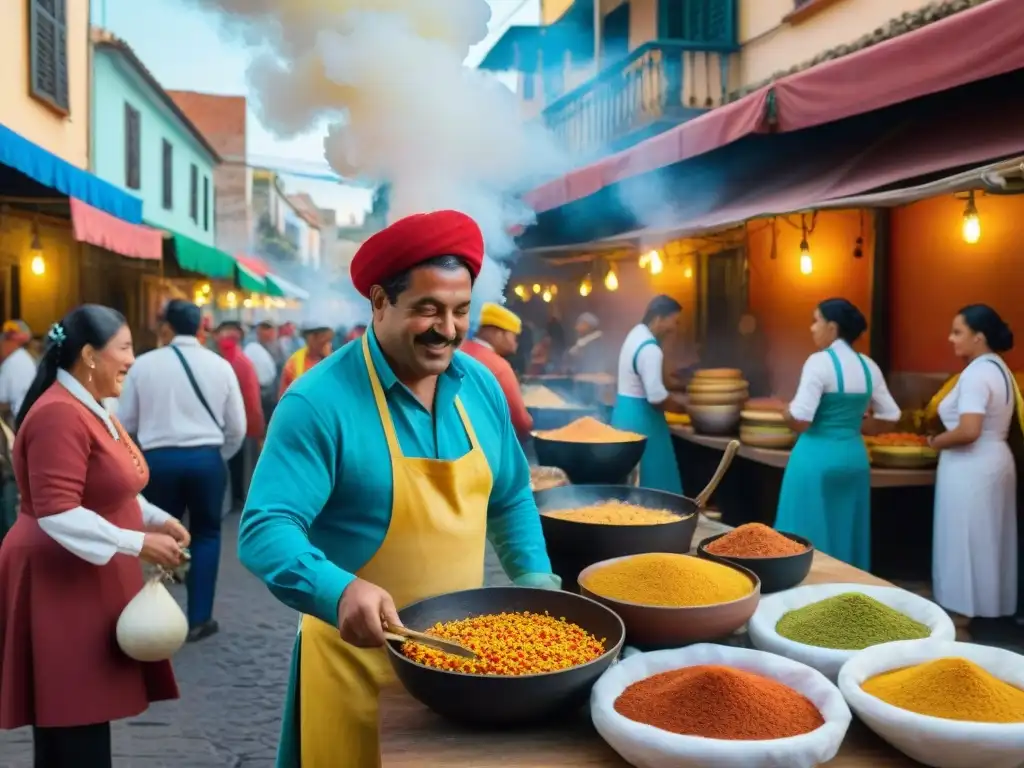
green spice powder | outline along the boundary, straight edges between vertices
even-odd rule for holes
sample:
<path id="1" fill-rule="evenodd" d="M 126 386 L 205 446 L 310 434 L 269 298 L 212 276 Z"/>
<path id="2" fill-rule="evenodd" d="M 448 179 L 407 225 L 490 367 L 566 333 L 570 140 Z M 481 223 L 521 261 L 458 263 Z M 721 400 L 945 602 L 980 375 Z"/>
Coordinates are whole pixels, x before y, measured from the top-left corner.
<path id="1" fill-rule="evenodd" d="M 786 613 L 777 623 L 776 632 L 781 636 L 798 643 L 837 650 L 860 650 L 878 644 L 896 641 L 928 638 L 931 633 L 929 627 L 864 594 L 852 592 L 835 596 Z"/>

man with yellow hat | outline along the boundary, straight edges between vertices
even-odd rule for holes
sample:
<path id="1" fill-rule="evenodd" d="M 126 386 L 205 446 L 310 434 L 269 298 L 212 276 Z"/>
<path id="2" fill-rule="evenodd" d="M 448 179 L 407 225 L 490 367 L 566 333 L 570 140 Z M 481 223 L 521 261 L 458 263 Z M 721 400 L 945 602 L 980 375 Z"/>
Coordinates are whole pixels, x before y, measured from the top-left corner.
<path id="1" fill-rule="evenodd" d="M 525 405 L 516 375 L 507 358 L 514 354 L 518 347 L 518 338 L 522 330 L 522 320 L 511 311 L 495 303 L 486 303 L 481 307 L 480 325 L 473 339 L 465 342 L 461 347 L 464 352 L 481 363 L 495 376 L 508 403 L 512 424 L 520 439 L 525 439 L 533 428 L 533 420 Z"/>

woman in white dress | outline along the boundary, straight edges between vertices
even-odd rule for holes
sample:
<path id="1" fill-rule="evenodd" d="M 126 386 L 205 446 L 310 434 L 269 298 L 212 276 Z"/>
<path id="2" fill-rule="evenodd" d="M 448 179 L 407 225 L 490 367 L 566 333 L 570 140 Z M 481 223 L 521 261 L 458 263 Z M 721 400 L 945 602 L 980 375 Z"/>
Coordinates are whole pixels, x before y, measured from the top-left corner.
<path id="1" fill-rule="evenodd" d="M 1000 355 L 1013 347 L 1013 332 L 992 308 L 980 304 L 964 307 L 954 318 L 949 339 L 956 355 L 967 363 L 937 412 L 946 431 L 930 439 L 929 444 L 940 453 L 935 492 L 933 586 L 935 599 L 944 608 L 967 617 L 989 619 L 1012 616 L 1017 610 L 1018 593 L 1017 468 L 1008 438 L 1020 438 L 1020 395 L 1014 377 Z"/>

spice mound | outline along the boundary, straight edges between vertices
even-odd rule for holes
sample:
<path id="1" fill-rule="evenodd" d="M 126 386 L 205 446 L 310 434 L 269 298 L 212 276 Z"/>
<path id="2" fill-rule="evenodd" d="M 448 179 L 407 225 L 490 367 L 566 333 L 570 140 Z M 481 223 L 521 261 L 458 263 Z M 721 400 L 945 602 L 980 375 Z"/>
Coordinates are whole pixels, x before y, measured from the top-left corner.
<path id="1" fill-rule="evenodd" d="M 483 675 L 515 676 L 560 671 L 593 661 L 605 653 L 605 639 L 598 639 L 574 623 L 545 614 L 524 612 L 483 615 L 436 625 L 427 630 L 427 634 L 459 643 L 477 653 L 479 659 L 469 659 L 442 652 L 411 641 L 403 643 L 401 650 L 406 657 L 427 666 L 449 671 Z"/>
<path id="2" fill-rule="evenodd" d="M 567 442 L 586 443 L 610 443 L 633 442 L 645 439 L 643 435 L 614 428 L 590 416 L 585 416 L 557 429 L 538 431 L 534 434 L 544 439 Z"/>
<path id="3" fill-rule="evenodd" d="M 753 558 L 783 557 L 801 554 L 807 551 L 807 547 L 782 535 L 770 527 L 759 523 L 751 523 L 742 525 L 706 546 L 705 550 L 712 554 L 728 557 Z"/>
<path id="4" fill-rule="evenodd" d="M 734 569 L 712 561 L 686 555 L 656 553 L 633 556 L 604 566 L 588 574 L 582 585 L 588 590 L 602 597 L 645 605 L 668 607 L 689 607 L 713 605 L 738 600 L 750 594 L 754 586 L 749 577 Z"/>
<path id="5" fill-rule="evenodd" d="M 802 735 L 815 730 L 825 724 L 822 715 L 808 698 L 778 681 L 754 673 L 717 665 L 702 665 L 661 673 L 628 686 L 614 703 L 615 710 L 625 717 L 675 734 L 725 740 L 771 740 Z"/>
<path id="6" fill-rule="evenodd" d="M 551 408 L 562 409 L 575 407 L 555 392 L 547 387 L 540 385 L 530 385 L 523 387 L 522 392 L 523 400 L 525 406 L 531 408 Z"/>
<path id="7" fill-rule="evenodd" d="M 580 523 L 607 525 L 648 525 L 678 522 L 683 518 L 667 509 L 653 509 L 617 501 L 609 501 L 598 504 L 579 508 L 547 511 L 542 514 L 548 517 Z"/>
<path id="8" fill-rule="evenodd" d="M 917 665 L 883 673 L 864 682 L 861 687 L 865 692 L 894 706 L 922 715 L 947 719 L 983 723 L 1024 723 L 1024 690 L 998 679 L 980 666 L 964 658 L 943 658 Z"/>
<path id="9" fill-rule="evenodd" d="M 878 644 L 902 640 L 923 639 L 932 635 L 929 627 L 862 593 L 851 592 L 834 596 L 789 612 L 782 616 L 776 626 L 776 634 L 798 643 L 836 650 L 860 650 Z"/>

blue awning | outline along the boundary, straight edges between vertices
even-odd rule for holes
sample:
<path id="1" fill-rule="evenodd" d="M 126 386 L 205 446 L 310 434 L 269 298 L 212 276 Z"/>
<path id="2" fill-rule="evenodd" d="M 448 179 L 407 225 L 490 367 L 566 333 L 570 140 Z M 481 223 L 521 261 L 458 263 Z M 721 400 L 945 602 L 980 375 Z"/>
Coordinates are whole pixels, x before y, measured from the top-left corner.
<path id="1" fill-rule="evenodd" d="M 0 166 L 7 166 L 41 185 L 82 201 L 91 206 L 129 223 L 138 224 L 142 222 L 142 201 L 88 172 L 78 168 L 35 144 L 19 134 L 0 124 Z"/>

